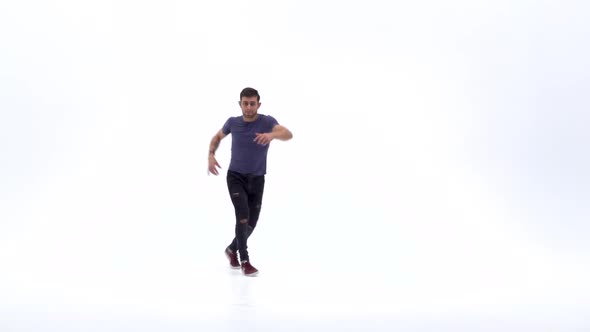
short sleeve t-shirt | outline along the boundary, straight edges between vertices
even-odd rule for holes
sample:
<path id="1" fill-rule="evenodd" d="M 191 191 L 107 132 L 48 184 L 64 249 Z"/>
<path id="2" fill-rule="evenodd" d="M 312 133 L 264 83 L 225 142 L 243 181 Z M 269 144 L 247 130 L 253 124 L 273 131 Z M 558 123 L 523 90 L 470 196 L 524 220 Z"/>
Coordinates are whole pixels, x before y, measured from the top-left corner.
<path id="1" fill-rule="evenodd" d="M 266 164 L 269 145 L 261 145 L 255 142 L 256 133 L 266 133 L 271 132 L 274 126 L 279 124 L 276 119 L 268 115 L 259 114 L 255 121 L 249 122 L 244 121 L 242 116 L 230 117 L 226 122 L 222 128 L 222 132 L 226 135 L 231 133 L 232 137 L 231 158 L 229 170 L 243 174 L 254 175 L 266 175 Z"/>

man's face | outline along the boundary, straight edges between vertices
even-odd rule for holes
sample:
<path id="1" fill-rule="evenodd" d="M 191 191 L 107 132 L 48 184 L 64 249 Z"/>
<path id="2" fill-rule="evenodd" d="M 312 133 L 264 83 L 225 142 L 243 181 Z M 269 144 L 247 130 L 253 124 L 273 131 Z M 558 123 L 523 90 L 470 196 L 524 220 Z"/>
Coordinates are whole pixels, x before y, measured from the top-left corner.
<path id="1" fill-rule="evenodd" d="M 240 106 L 242 110 L 244 118 L 247 120 L 251 120 L 255 118 L 257 114 L 257 111 L 261 104 L 262 103 L 259 103 L 256 96 L 252 96 L 254 97 L 243 97 L 240 101 Z"/>

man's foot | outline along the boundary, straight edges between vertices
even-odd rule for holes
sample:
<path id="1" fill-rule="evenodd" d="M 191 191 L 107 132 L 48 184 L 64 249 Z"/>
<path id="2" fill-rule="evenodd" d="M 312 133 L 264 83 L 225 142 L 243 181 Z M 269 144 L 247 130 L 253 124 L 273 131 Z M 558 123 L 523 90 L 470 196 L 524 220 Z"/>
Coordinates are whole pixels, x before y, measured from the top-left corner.
<path id="1" fill-rule="evenodd" d="M 229 260 L 231 268 L 235 269 L 239 269 L 240 268 L 240 264 L 238 260 L 237 254 L 235 253 L 234 253 L 229 247 L 225 249 L 225 254 L 226 256 Z"/>
<path id="2" fill-rule="evenodd" d="M 258 274 L 258 270 L 252 266 L 249 262 L 250 261 L 243 261 L 241 265 L 241 267 L 242 271 L 245 276 L 255 276 Z"/>

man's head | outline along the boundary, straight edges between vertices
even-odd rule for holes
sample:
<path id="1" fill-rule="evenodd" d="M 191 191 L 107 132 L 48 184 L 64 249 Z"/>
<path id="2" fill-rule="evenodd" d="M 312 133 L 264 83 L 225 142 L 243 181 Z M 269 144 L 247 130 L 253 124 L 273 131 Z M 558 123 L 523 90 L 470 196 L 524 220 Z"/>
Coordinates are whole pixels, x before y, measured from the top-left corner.
<path id="1" fill-rule="evenodd" d="M 240 99 L 239 104 L 242 110 L 243 116 L 245 121 L 252 121 L 256 119 L 257 115 L 257 111 L 261 104 L 260 101 L 260 96 L 257 90 L 252 88 L 248 87 L 242 90 L 240 94 Z"/>

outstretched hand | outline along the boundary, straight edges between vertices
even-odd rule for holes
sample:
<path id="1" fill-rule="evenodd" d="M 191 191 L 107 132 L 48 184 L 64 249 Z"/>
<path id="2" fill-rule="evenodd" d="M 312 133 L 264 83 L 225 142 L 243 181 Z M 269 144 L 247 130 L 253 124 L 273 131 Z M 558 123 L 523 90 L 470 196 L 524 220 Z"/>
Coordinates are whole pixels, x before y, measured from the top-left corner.
<path id="1" fill-rule="evenodd" d="M 262 145 L 266 145 L 270 143 L 274 138 L 272 134 L 273 133 L 256 133 L 256 137 L 254 138 L 254 142 L 255 142 Z"/>
<path id="2" fill-rule="evenodd" d="M 211 173 L 215 175 L 218 175 L 219 173 L 216 167 L 221 168 L 214 156 L 215 155 L 210 155 L 208 161 L 208 174 Z"/>

